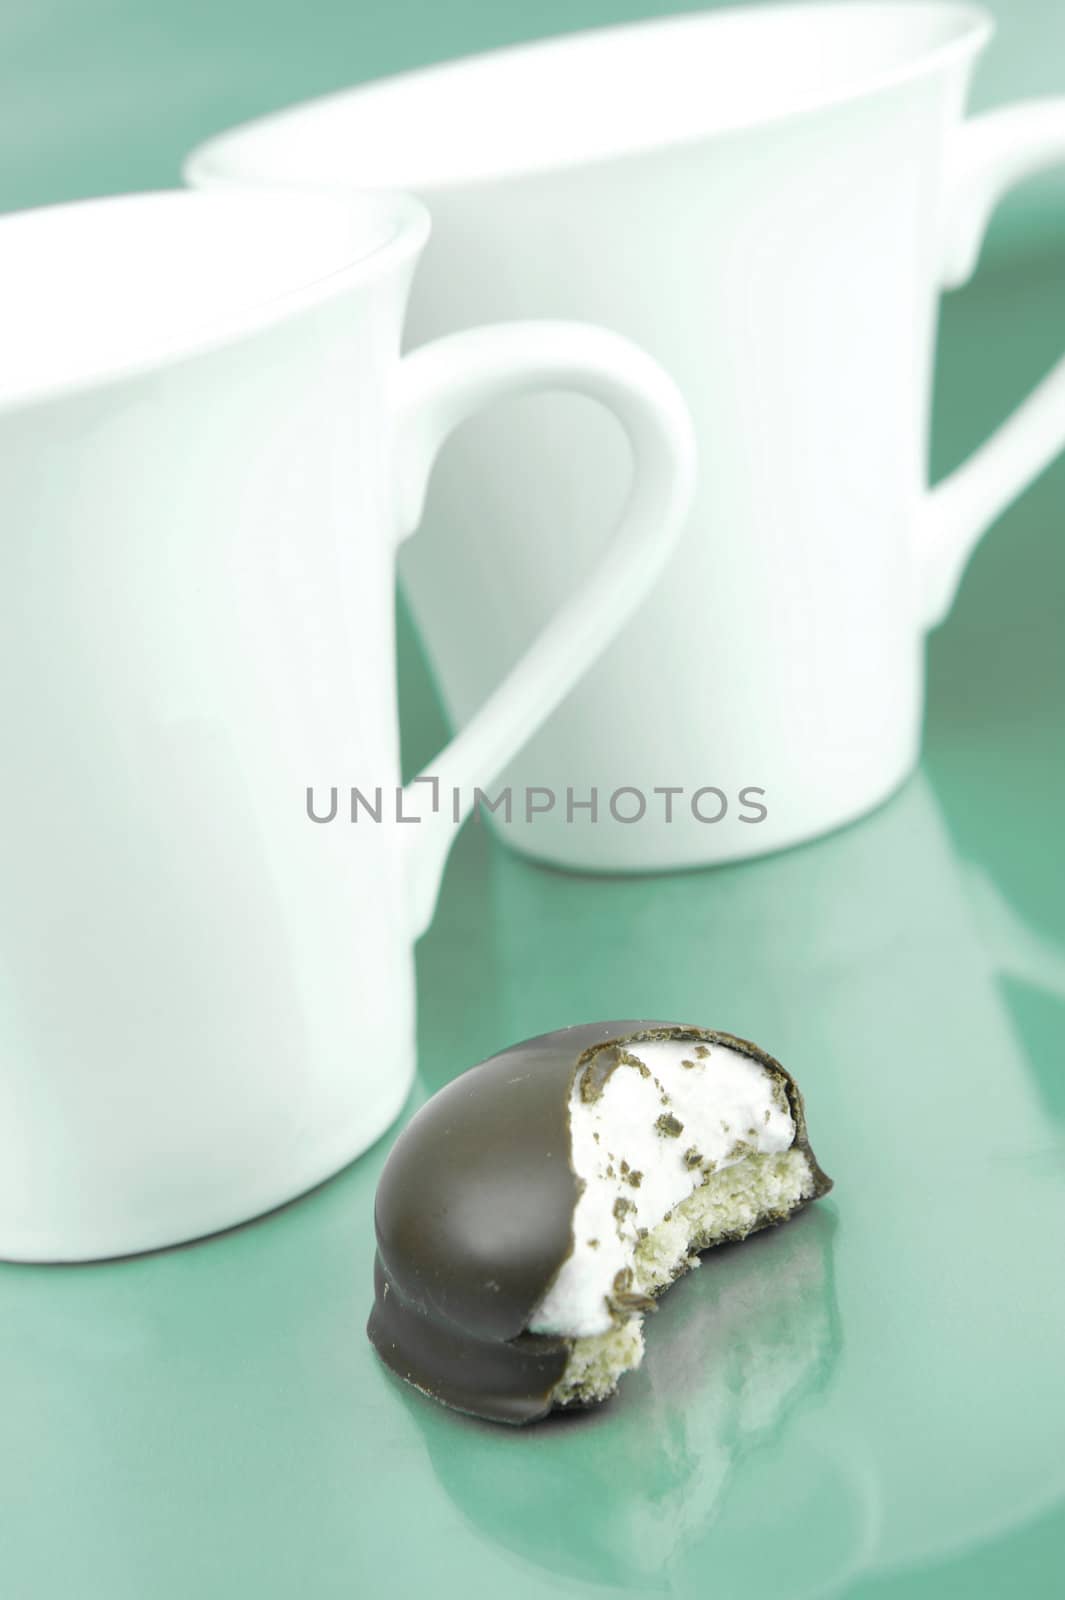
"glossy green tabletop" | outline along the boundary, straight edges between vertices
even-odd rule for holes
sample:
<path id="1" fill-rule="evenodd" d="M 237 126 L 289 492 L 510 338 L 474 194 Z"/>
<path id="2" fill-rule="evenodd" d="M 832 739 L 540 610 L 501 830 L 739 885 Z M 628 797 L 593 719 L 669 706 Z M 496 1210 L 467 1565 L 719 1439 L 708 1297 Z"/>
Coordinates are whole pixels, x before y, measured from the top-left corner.
<path id="1" fill-rule="evenodd" d="M 325 1187 L 264 1220 L 197 1245 L 135 1260 L 75 1269 L 0 1267 L 0 1594 L 7 1600 L 325 1600 L 341 1597 L 596 1595 L 646 1591 L 719 1600 L 934 1600 L 1056 1597 L 1065 1591 L 1065 691 L 1065 464 L 1059 463 L 1002 520 L 976 556 L 950 621 L 931 640 L 926 756 L 921 772 L 877 814 L 830 839 L 743 866 L 673 877 L 589 881 L 527 866 L 469 825 L 454 852 L 436 922 L 419 949 L 419 1079 L 408 1110 L 469 1064 L 515 1039 L 568 1023 L 613 1015 L 676 1016 L 748 1035 L 780 1055 L 805 1088 L 813 1142 L 837 1189 L 787 1227 L 718 1252 L 667 1296 L 647 1327 L 648 1357 L 607 1408 L 513 1432 L 442 1411 L 380 1368 L 363 1334 L 371 1293 L 373 1190 L 392 1135 Z M 999 250 L 973 287 L 945 303 L 936 412 L 935 473 L 959 461 L 1065 346 L 1065 247 Z M 446 736 L 414 638 L 402 626 L 401 663 L 407 764 L 426 761 Z"/>
<path id="2" fill-rule="evenodd" d="M 440 1410 L 381 1369 L 363 1335 L 371 1284 L 373 1191 L 389 1138 L 331 1183 L 266 1220 L 189 1248 L 101 1267 L 0 1269 L 0 1591 L 14 1600 L 185 1600 L 190 1597 L 549 1595 L 656 1590 L 680 1596 L 806 1597 L 1052 1596 L 1065 1586 L 1065 918 L 1060 861 L 1065 790 L 1062 517 L 1065 471 L 1060 465 L 1007 516 L 977 557 L 951 622 L 931 642 L 931 699 L 925 768 L 879 813 L 830 839 L 740 867 L 650 880 L 588 880 L 546 872 L 510 857 L 469 826 L 453 859 L 436 923 L 419 950 L 420 1076 L 411 1107 L 468 1064 L 517 1037 L 581 1019 L 630 1013 L 698 1019 L 763 1041 L 795 1071 L 806 1091 L 815 1148 L 838 1182 L 834 1194 L 785 1228 L 719 1252 L 669 1294 L 648 1329 L 648 1359 L 608 1408 L 516 1432 Z M 1065 337 L 1065 261 L 1052 257 L 985 281 L 947 307 L 938 430 L 946 461 L 965 448 Z M 412 759 L 441 735 L 410 636 L 403 649 Z M 1000 353 L 991 378 L 979 354 L 989 343 Z"/>

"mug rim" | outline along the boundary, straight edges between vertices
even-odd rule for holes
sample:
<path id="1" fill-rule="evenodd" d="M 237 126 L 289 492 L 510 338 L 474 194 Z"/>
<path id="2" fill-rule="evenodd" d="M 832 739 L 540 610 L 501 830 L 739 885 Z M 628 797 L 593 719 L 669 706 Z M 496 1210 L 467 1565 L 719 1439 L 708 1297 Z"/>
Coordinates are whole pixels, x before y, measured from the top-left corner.
<path id="1" fill-rule="evenodd" d="M 702 33 L 731 20 L 748 21 L 807 15 L 826 22 L 864 12 L 925 16 L 938 12 L 958 23 L 957 35 L 913 53 L 900 63 L 859 74 L 833 88 L 818 90 L 761 115 L 710 117 L 698 129 L 618 140 L 610 149 L 526 158 L 494 165 L 490 156 L 441 175 L 420 180 L 415 169 L 387 186 L 430 195 L 517 179 L 540 177 L 690 145 L 697 142 L 770 127 L 874 96 L 931 74 L 957 58 L 977 54 L 995 33 L 995 19 L 985 5 L 968 0 L 780 0 L 771 4 L 730 4 L 707 11 L 684 12 L 558 33 L 376 77 L 294 103 L 224 129 L 193 147 L 182 164 L 183 181 L 201 190 L 270 187 L 351 192 L 373 188 L 373 179 L 282 175 L 250 170 L 229 154 L 241 141 L 381 90 L 417 97 L 421 85 L 450 77 L 457 81 L 523 57 L 544 60 L 602 40 L 647 36 L 673 29 Z"/>
<path id="2" fill-rule="evenodd" d="M 99 196 L 18 210 L 0 216 L 0 280 L 2 284 L 5 235 L 39 218 L 69 216 L 76 240 L 79 218 L 91 224 L 96 217 L 141 209 L 148 215 L 156 206 L 237 209 L 249 204 L 261 213 L 300 209 L 305 217 L 307 205 L 328 206 L 335 216 L 363 206 L 370 217 L 379 217 L 385 233 L 362 253 L 338 252 L 336 264 L 323 271 L 310 272 L 289 287 L 257 298 L 250 294 L 246 306 L 210 314 L 187 330 L 146 336 L 143 348 L 132 355 L 104 354 L 68 375 L 31 377 L 6 389 L 0 380 L 0 417 L 100 389 L 172 367 L 194 357 L 233 345 L 399 269 L 419 255 L 431 231 L 431 217 L 422 200 L 399 189 L 353 189 L 316 195 L 257 184 L 253 195 L 175 188 Z"/>

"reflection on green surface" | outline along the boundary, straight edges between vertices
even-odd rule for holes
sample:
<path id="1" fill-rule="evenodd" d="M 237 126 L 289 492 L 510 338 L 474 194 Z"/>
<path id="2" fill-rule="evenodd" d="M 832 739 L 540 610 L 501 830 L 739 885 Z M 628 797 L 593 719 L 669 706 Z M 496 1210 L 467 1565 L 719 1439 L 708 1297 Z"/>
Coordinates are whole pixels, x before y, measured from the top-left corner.
<path id="1" fill-rule="evenodd" d="M 6 1594 L 114 1600 L 393 1593 L 546 1595 L 652 1590 L 743 1598 L 845 1595 L 871 1600 L 949 1593 L 952 1572 L 968 1574 L 967 1596 L 997 1596 L 1004 1566 L 989 1557 L 987 1585 L 974 1549 L 1060 1548 L 1065 1394 L 1058 1378 L 1065 1291 L 1060 1272 L 1065 1131 L 1052 1108 L 1060 1056 L 1041 1047 L 1060 1033 L 1063 955 L 955 855 L 934 791 L 920 777 L 869 821 L 805 849 L 721 872 L 588 884 L 504 855 L 470 829 L 420 966 L 424 1076 L 413 1100 L 502 1041 L 572 1017 L 637 1008 L 724 1023 L 775 1048 L 804 1084 L 816 1148 L 838 1183 L 832 1196 L 784 1228 L 709 1255 L 701 1270 L 670 1291 L 649 1326 L 647 1362 L 602 1410 L 518 1432 L 475 1423 L 440 1409 L 381 1369 L 363 1335 L 371 1285 L 373 1191 L 388 1140 L 325 1187 L 270 1218 L 198 1246 L 96 1268 L 0 1268 L 0 1393 L 4 1394 L 0 1535 Z M 1025 1051 L 1004 1000 L 1001 968 L 1043 993 L 1050 1032 Z"/>
<path id="2" fill-rule="evenodd" d="M 835 1592 L 848 1572 L 825 1556 L 839 1532 L 856 1571 L 912 1567 L 1024 1522 L 1065 1495 L 1065 1397 L 1054 1370 L 1065 1320 L 1065 1284 L 1054 1270 L 1065 1220 L 1065 1137 L 1047 1113 L 1045 1065 L 1024 1052 L 1003 1000 L 1002 972 L 1065 996 L 1065 955 L 1025 926 L 985 873 L 958 860 L 930 784 L 921 776 L 871 819 L 820 843 L 733 869 L 655 879 L 586 880 L 543 870 L 500 851 L 489 856 L 492 915 L 482 879 L 474 922 L 456 905 L 465 955 L 477 964 L 476 927 L 492 945 L 499 1043 L 565 1023 L 626 1012 L 702 1021 L 758 1039 L 795 1071 L 807 1095 L 813 1141 L 838 1186 L 830 1202 L 841 1222 L 832 1252 L 843 1342 L 825 1341 L 839 1372 L 807 1391 L 799 1428 L 782 1405 L 767 1450 L 714 1452 L 730 1429 L 712 1386 L 666 1416 L 651 1400 L 659 1343 L 669 1350 L 671 1298 L 649 1329 L 649 1368 L 624 1389 L 611 1419 L 530 1447 L 483 1445 L 482 1434 L 413 1402 L 442 1480 L 470 1519 L 524 1554 L 571 1573 L 606 1572 L 593 1486 L 609 1481 L 630 1513 L 653 1481 L 659 1442 L 694 1424 L 705 1450 L 688 1457 L 694 1485 L 667 1498 L 666 1522 L 646 1544 L 650 1568 L 615 1538 L 616 1582 L 645 1583 L 656 1569 L 681 1593 L 711 1552 L 729 1574 L 749 1573 L 735 1507 L 766 1502 L 759 1476 L 799 1481 L 816 1467 L 833 1486 L 809 1504 L 794 1500 L 795 1527 L 778 1511 L 790 1577 L 764 1593 Z M 518 1545 L 505 1494 L 487 1492 L 492 1473 L 471 1463 L 480 1449 L 523 1463 L 528 1496 L 545 1477 L 570 1511 L 551 1540 L 537 1532 Z M 423 1029 L 439 1037 L 434 1009 L 455 999 L 442 967 L 437 990 L 434 964 L 456 948 L 449 903 L 423 954 Z M 755 1241 L 708 1264 L 685 1292 L 699 1302 L 710 1360 L 717 1279 L 765 1259 Z M 627 1482 L 621 1435 L 631 1428 L 643 1442 L 645 1479 Z M 684 1520 L 691 1505 L 701 1505 L 696 1538 Z"/>
<path id="3" fill-rule="evenodd" d="M 810 1516 L 812 1494 L 821 1497 L 833 1538 L 797 1548 L 791 1535 L 787 1571 L 781 1574 L 772 1544 L 734 1552 L 746 1573 L 749 1596 L 819 1593 L 840 1568 L 851 1570 L 868 1537 L 868 1508 L 841 1463 L 822 1463 L 814 1448 L 815 1474 L 802 1464 L 812 1448 L 800 1430 L 790 1448 L 791 1421 L 830 1382 L 841 1339 L 832 1280 L 831 1241 L 835 1220 L 830 1208 L 814 1208 L 785 1229 L 706 1256 L 704 1271 L 673 1288 L 648 1329 L 649 1351 L 642 1369 L 625 1381 L 619 1398 L 598 1413 L 561 1415 L 521 1434 L 439 1411 L 416 1393 L 395 1385 L 423 1433 L 435 1472 L 461 1512 L 486 1536 L 547 1571 L 635 1588 L 674 1589 L 685 1573 L 699 1571 L 710 1545 L 736 1538 L 729 1499 L 737 1473 L 750 1457 L 757 1457 L 755 1476 L 781 1519 L 780 1478 L 791 1482 L 790 1498 L 804 1518 Z"/>

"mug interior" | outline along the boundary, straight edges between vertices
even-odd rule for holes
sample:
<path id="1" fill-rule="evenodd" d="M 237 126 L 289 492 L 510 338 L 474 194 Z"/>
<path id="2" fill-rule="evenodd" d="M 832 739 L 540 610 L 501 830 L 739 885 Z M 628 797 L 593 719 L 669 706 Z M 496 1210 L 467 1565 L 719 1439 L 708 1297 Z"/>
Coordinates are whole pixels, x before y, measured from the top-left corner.
<path id="1" fill-rule="evenodd" d="M 971 53 L 984 43 L 991 29 L 990 17 L 977 7 L 948 0 L 943 3 L 875 3 L 750 6 L 590 31 L 490 53 L 380 81 L 260 120 L 213 139 L 190 157 L 185 174 L 195 184 L 259 181 L 385 185 L 419 189 L 542 170 L 751 125 L 871 91 L 937 65 L 954 52 Z"/>
<path id="2" fill-rule="evenodd" d="M 422 206 L 410 197 L 379 193 L 336 200 L 291 194 L 207 195 L 176 191 L 88 201 L 12 214 L 0 219 L 0 405 L 92 381 L 183 354 L 282 315 L 293 306 L 329 296 L 405 242 L 416 250 L 429 226 Z"/>

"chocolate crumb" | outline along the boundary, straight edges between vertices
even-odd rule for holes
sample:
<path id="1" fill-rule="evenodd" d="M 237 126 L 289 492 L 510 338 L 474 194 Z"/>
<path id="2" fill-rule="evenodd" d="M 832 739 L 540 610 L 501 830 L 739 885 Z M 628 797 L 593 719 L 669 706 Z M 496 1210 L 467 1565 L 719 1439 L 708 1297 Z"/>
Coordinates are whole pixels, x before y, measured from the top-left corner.
<path id="1" fill-rule="evenodd" d="M 665 1113 L 656 1120 L 655 1128 L 661 1137 L 678 1138 L 683 1131 L 683 1125 L 676 1116 L 671 1113 Z"/>
<path id="2" fill-rule="evenodd" d="M 618 1050 L 618 1063 L 634 1067 L 644 1078 L 650 1078 L 652 1074 L 646 1064 L 635 1055 L 625 1050 Z"/>
<path id="3" fill-rule="evenodd" d="M 784 1113 L 790 1115 L 791 1109 L 787 1090 L 783 1081 L 776 1074 L 771 1074 L 771 1096 L 777 1108 Z"/>
<path id="4" fill-rule="evenodd" d="M 637 1312 L 643 1313 L 657 1310 L 656 1302 L 651 1298 L 637 1292 L 625 1291 L 606 1298 L 610 1314 L 626 1318 Z"/>

